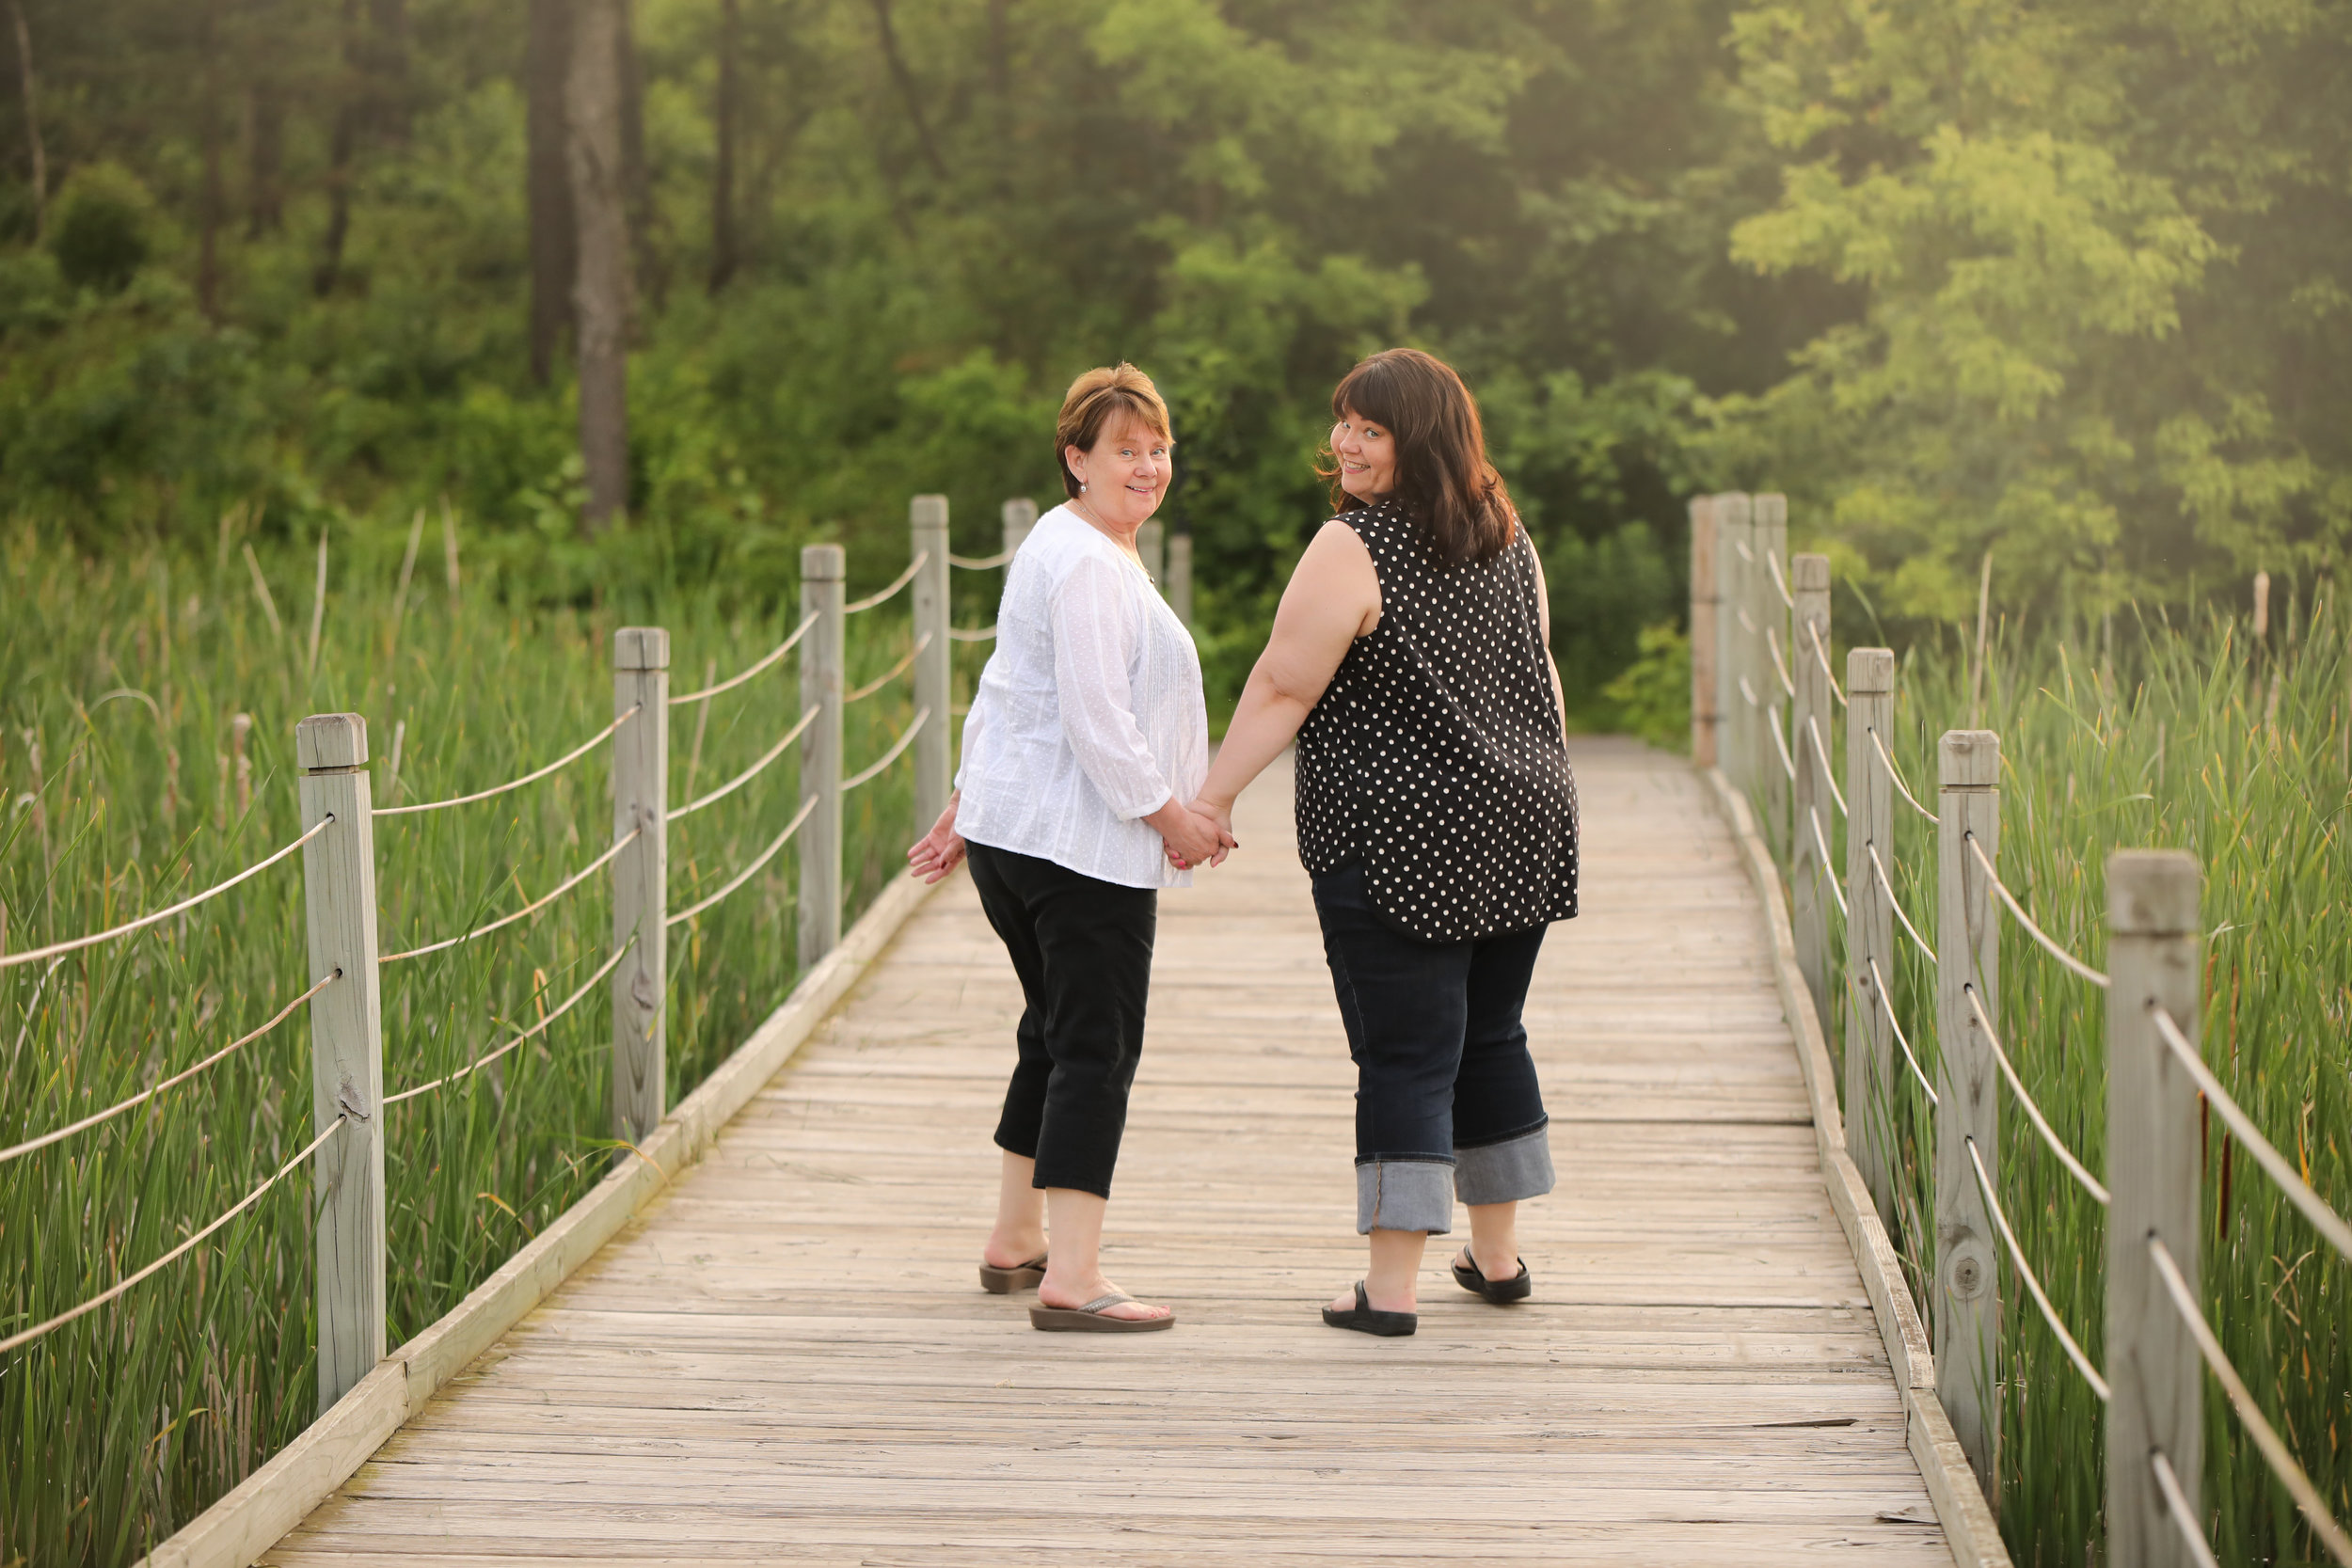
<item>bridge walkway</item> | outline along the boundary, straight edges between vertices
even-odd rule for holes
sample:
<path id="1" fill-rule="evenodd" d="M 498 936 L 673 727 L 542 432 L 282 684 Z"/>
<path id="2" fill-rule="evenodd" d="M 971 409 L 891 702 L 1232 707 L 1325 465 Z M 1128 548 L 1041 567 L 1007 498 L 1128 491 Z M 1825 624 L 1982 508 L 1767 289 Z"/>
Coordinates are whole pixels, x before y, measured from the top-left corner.
<path id="1" fill-rule="evenodd" d="M 1535 1300 L 1496 1310 L 1454 1288 L 1433 1242 L 1418 1338 L 1386 1342 L 1321 1327 L 1314 1307 L 1360 1271 L 1350 1174 L 1352 1075 L 1292 833 L 1287 779 L 1270 776 L 1244 800 L 1241 853 L 1195 889 L 1164 896 L 1152 1023 L 1112 1211 L 1109 1273 L 1182 1315 L 1175 1332 L 1140 1338 L 1037 1335 L 1020 1300 L 982 1294 L 973 1270 L 993 1200 L 993 1129 L 1019 996 L 964 878 L 925 904 L 838 1010 L 691 1172 L 424 1410 L 262 1561 L 288 1568 L 392 1563 L 1017 1564 L 1124 1559 L 1150 1564 L 1502 1561 L 1756 1566 L 1841 1557 L 1883 1564 L 1949 1564 L 1863 1285 L 1823 1190 L 1798 1060 L 1772 986 L 1762 911 L 1727 830 L 1687 764 L 1620 740 L 1576 742 L 1586 833 L 1584 917 L 1553 929 L 1527 1011 L 1550 1108 L 1560 1187 L 1522 1222 Z"/>

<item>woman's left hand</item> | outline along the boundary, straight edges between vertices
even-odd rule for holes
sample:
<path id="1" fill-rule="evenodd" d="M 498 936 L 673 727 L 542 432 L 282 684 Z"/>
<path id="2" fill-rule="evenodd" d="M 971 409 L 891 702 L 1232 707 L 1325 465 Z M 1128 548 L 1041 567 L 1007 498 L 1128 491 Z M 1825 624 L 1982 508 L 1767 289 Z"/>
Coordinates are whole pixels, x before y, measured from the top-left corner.
<path id="1" fill-rule="evenodd" d="M 930 883 L 935 883 L 951 874 L 965 859 L 966 842 L 955 830 L 961 794 L 952 798 L 930 831 L 906 851 L 912 874 Z"/>

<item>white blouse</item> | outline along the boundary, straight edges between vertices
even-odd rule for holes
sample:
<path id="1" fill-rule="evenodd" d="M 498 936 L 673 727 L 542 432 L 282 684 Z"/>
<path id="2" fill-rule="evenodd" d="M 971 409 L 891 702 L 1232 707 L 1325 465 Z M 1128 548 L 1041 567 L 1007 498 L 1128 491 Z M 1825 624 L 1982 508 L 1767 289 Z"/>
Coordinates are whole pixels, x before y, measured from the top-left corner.
<path id="1" fill-rule="evenodd" d="M 1206 780 L 1208 741 L 1201 675 L 1195 643 L 1137 562 L 1065 505 L 1041 516 L 1007 572 L 993 654 L 981 674 L 963 731 L 957 832 L 975 842 L 1047 860 L 1100 880 L 1143 889 L 1190 885 L 1191 876 L 1168 863 L 1159 833 L 1139 819 L 1173 800 L 1190 800 Z"/>

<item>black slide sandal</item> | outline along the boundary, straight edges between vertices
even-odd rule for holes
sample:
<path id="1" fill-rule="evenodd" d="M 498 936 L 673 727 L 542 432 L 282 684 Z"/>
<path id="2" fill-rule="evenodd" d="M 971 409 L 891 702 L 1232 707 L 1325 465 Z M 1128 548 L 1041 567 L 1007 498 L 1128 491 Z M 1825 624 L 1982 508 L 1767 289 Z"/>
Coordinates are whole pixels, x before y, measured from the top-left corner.
<path id="1" fill-rule="evenodd" d="M 1532 1294 L 1532 1275 L 1522 1259 L 1516 1277 L 1498 1281 L 1488 1279 L 1479 1271 L 1467 1250 L 1453 1262 L 1452 1271 L 1455 1281 L 1464 1289 L 1480 1295 L 1490 1304 L 1501 1306 L 1523 1300 Z"/>
<path id="2" fill-rule="evenodd" d="M 1354 1285 L 1355 1304 L 1351 1309 L 1340 1311 L 1326 1306 L 1321 1311 L 1326 1325 L 1362 1332 L 1379 1337 L 1406 1337 L 1416 1333 L 1418 1322 L 1417 1313 L 1380 1310 L 1370 1307 L 1364 1283 L 1359 1280 Z"/>
<path id="3" fill-rule="evenodd" d="M 1030 1262 L 1008 1268 L 998 1268 L 983 1262 L 979 1268 L 979 1278 L 984 1290 L 994 1294 L 1008 1294 L 1016 1290 L 1033 1289 L 1041 1283 L 1046 1270 L 1047 1256 L 1041 1255 Z"/>

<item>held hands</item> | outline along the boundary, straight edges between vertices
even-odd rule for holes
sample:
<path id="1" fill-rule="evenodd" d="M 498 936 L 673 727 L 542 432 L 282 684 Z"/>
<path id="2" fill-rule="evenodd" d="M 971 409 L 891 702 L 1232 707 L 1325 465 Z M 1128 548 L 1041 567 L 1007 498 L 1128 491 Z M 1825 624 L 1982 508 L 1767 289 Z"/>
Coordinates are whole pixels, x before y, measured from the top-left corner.
<path id="1" fill-rule="evenodd" d="M 953 797 L 930 831 L 906 851 L 912 874 L 929 883 L 935 883 L 951 874 L 965 857 L 966 842 L 955 830 L 961 793 Z"/>
<path id="2" fill-rule="evenodd" d="M 1230 831 L 1230 811 L 1216 815 L 1202 809 L 1204 802 L 1197 801 L 1187 806 L 1172 800 L 1165 806 L 1143 820 L 1161 833 L 1168 858 L 1179 870 L 1202 865 L 1216 866 L 1238 843 Z"/>

